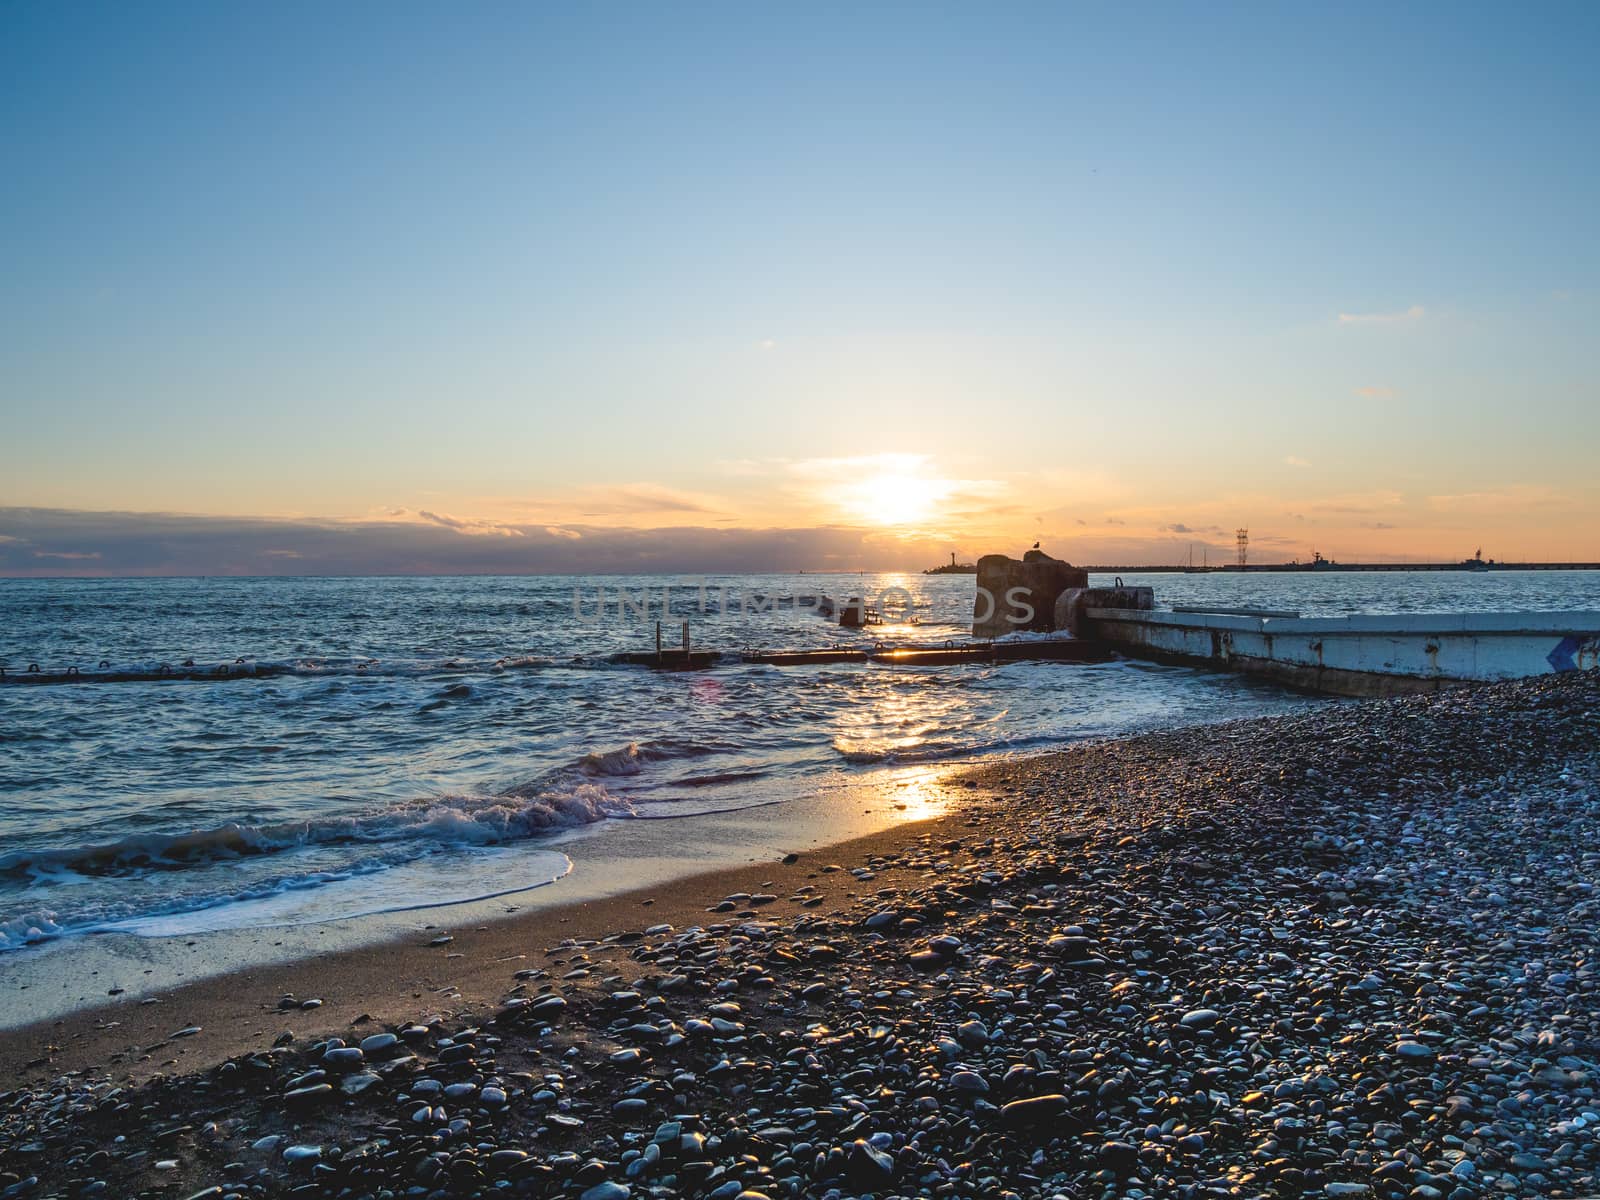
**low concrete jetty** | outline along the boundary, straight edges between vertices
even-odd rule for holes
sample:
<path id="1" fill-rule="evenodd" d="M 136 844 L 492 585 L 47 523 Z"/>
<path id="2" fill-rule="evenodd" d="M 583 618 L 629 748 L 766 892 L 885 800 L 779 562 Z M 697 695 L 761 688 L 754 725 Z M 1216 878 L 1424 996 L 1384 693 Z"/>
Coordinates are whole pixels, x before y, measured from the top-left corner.
<path id="1" fill-rule="evenodd" d="M 653 651 L 623 652 L 611 655 L 608 660 L 614 664 L 647 666 L 665 670 L 705 670 L 719 665 L 723 657 L 720 651 L 670 648 Z"/>
<path id="2" fill-rule="evenodd" d="M 1369 696 L 1431 691 L 1463 683 L 1495 681 L 1600 667 L 1600 612 L 1363 615 L 1315 619 L 1268 610 L 1152 611 L 1112 607 L 1090 607 L 1083 612 L 1081 634 L 1129 656 L 1224 669 L 1265 677 L 1293 687 L 1334 695 Z"/>
<path id="3" fill-rule="evenodd" d="M 742 662 L 775 666 L 800 666 L 837 663 L 878 663 L 903 666 L 933 666 L 975 662 L 997 663 L 1031 661 L 1088 663 L 1109 661 L 1117 656 L 1110 648 L 1096 642 L 1067 638 L 1050 638 L 995 642 L 979 642 L 943 645 L 784 651 L 750 651 L 740 656 Z"/>

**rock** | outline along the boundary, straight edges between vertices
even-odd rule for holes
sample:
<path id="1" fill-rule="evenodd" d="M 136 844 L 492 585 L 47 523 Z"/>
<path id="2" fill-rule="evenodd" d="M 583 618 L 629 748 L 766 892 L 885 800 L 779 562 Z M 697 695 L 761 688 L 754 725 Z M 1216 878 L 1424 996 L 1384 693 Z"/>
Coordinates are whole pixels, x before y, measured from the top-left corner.
<path id="1" fill-rule="evenodd" d="M 352 1096 L 359 1095 L 382 1082 L 381 1076 L 369 1071 L 363 1071 L 348 1075 L 341 1080 L 340 1089 L 344 1094 Z"/>
<path id="2" fill-rule="evenodd" d="M 1049 630 L 1053 628 L 1057 598 L 1068 588 L 1087 588 L 1088 578 L 1085 572 L 1037 550 L 1029 550 L 1020 561 L 998 554 L 982 556 L 977 562 L 976 593 L 972 631 L 975 638 L 994 638 L 1025 630 Z"/>
<path id="3" fill-rule="evenodd" d="M 972 1020 L 964 1023 L 957 1028 L 956 1033 L 957 1040 L 970 1049 L 981 1048 L 986 1045 L 989 1039 L 989 1031 L 981 1021 Z"/>
<path id="4" fill-rule="evenodd" d="M 862 1140 L 857 1140 L 849 1147 L 846 1157 L 846 1179 L 854 1186 L 870 1191 L 883 1187 L 893 1179 L 895 1172 L 895 1160 L 889 1153 Z"/>
<path id="5" fill-rule="evenodd" d="M 1138 1164 L 1138 1148 L 1130 1142 L 1118 1140 L 1111 1140 L 1102 1143 L 1097 1153 L 1097 1157 L 1102 1164 L 1120 1174 L 1127 1174 Z"/>
<path id="6" fill-rule="evenodd" d="M 1068 1111 L 1069 1101 L 1064 1094 L 1055 1093 L 1011 1101 L 1001 1108 L 1001 1119 L 1009 1126 L 1024 1127 L 1053 1121 Z"/>

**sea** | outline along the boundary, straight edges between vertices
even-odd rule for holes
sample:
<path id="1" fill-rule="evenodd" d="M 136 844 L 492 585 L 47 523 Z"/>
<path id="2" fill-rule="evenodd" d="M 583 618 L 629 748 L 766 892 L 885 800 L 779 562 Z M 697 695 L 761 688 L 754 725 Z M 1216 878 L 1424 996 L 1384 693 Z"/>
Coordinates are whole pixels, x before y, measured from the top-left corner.
<path id="1" fill-rule="evenodd" d="M 70 579 L 0 581 L 0 957 L 40 944 L 107 932 L 160 936 L 357 917 L 559 886 L 592 832 L 628 823 L 667 846 L 696 838 L 696 816 L 784 804 L 843 781 L 861 785 L 907 764 L 964 764 L 1159 728 L 1279 713 L 1328 702 L 1223 673 L 1133 661 L 917 667 L 847 664 L 784 668 L 739 663 L 741 649 L 943 644 L 966 637 L 975 596 L 972 576 L 782 574 L 741 576 Z M 1332 573 L 1126 575 L 1124 584 L 1154 586 L 1159 605 L 1267 606 L 1310 614 L 1600 609 L 1600 572 Z M 712 672 L 673 673 L 611 663 L 610 654 L 654 648 L 659 628 L 665 644 L 724 652 L 728 661 Z M 863 596 L 882 611 L 884 624 L 852 633 L 817 611 L 821 597 Z"/>

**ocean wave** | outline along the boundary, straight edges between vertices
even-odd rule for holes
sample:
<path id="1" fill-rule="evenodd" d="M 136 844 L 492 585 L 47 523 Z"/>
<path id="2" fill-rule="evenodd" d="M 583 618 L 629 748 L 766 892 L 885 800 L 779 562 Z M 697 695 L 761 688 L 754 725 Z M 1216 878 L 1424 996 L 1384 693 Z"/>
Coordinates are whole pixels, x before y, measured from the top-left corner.
<path id="1" fill-rule="evenodd" d="M 58 922 L 58 915 L 54 910 L 44 909 L 0 921 L 0 951 L 19 947 L 63 936 L 70 930 Z"/>
<path id="2" fill-rule="evenodd" d="M 651 764 L 681 759 L 692 759 L 716 754 L 737 747 L 670 738 L 641 743 L 635 742 L 609 750 L 588 752 L 573 763 L 573 769 L 584 777 L 597 778 L 637 776 Z M 562 778 L 559 772 L 554 778 Z"/>
<path id="3" fill-rule="evenodd" d="M 492 797 L 440 796 L 362 814 L 262 825 L 231 823 L 189 832 L 140 834 L 107 844 L 20 851 L 0 857 L 0 877 L 19 879 L 59 877 L 69 874 L 94 877 L 190 867 L 311 847 L 358 843 L 430 842 L 440 846 L 485 846 L 521 840 L 634 814 L 630 805 L 598 784 L 582 783 L 569 787 L 549 787 L 507 792 Z"/>
<path id="4" fill-rule="evenodd" d="M 1080 740 L 1079 736 L 1067 738 L 1046 734 L 1033 736 L 970 741 L 936 740 L 905 744 L 858 742 L 843 738 L 834 738 L 832 748 L 848 764 L 861 766 L 884 765 L 900 765 L 1007 754 Z"/>
<path id="5" fill-rule="evenodd" d="M 0 953 L 73 935 L 119 931 L 161 936 L 218 929 L 304 923 L 457 904 L 517 893 L 557 881 L 571 871 L 571 859 L 558 852 L 541 850 L 537 868 L 521 876 L 498 858 L 485 870 L 451 859 L 449 866 L 427 868 L 434 873 L 422 880 L 409 879 L 399 893 L 375 880 L 424 868 L 438 848 L 409 847 L 401 853 L 349 863 L 345 867 L 271 876 L 242 887 L 224 888 L 146 902 L 107 899 L 69 915 L 45 908 L 0 921 Z"/>
<path id="6" fill-rule="evenodd" d="M 314 657 L 287 659 L 259 659 L 245 656 L 227 660 L 146 661 L 116 664 L 102 659 L 95 664 L 51 665 L 39 663 L 0 665 L 0 683 L 35 685 L 80 683 L 159 682 L 171 681 L 212 682 L 231 679 L 288 677 L 413 677 L 494 674 L 555 666 L 556 659 L 533 655 L 507 655 L 492 659 L 465 657 L 385 660 L 373 657 Z"/>
<path id="7" fill-rule="evenodd" d="M 603 780 L 638 776 L 650 763 L 717 753 L 717 747 L 679 738 L 591 752 L 530 782 L 489 796 L 446 795 L 421 799 L 369 812 L 259 825 L 231 822 L 200 830 L 142 833 L 109 843 L 17 851 L 0 857 L 0 878 L 23 880 L 73 875 L 95 877 L 178 869 L 320 846 L 428 842 L 443 846 L 485 846 L 519 841 L 611 819 L 637 816 L 630 801 L 607 790 Z M 467 685 L 455 685 L 448 692 L 464 694 Z"/>

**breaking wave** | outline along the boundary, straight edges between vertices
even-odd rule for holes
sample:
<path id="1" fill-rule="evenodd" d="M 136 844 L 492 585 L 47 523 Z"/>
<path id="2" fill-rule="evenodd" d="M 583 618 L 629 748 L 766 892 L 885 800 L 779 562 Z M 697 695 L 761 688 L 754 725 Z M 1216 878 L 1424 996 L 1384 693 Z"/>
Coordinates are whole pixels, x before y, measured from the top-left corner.
<path id="1" fill-rule="evenodd" d="M 259 826 L 235 823 L 177 834 L 151 833 L 107 844 L 18 852 L 0 857 L 0 876 L 22 878 L 58 875 L 101 876 L 190 867 L 317 846 L 423 842 L 445 847 L 485 846 L 523 840 L 612 818 L 632 816 L 631 805 L 594 783 L 565 788 L 515 790 L 492 797 L 450 796 L 431 798 L 360 815 L 327 817 Z"/>

